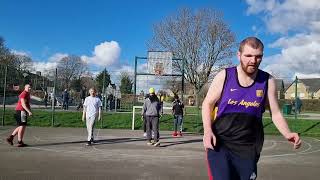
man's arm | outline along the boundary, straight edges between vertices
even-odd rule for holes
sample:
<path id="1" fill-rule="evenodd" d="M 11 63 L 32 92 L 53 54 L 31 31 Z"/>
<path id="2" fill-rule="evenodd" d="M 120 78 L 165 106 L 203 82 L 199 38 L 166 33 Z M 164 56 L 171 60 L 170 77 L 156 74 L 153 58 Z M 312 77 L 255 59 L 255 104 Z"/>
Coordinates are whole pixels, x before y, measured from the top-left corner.
<path id="1" fill-rule="evenodd" d="M 86 105 L 87 107 L 86 98 L 83 104 L 83 108 L 82 121 L 85 121 L 86 113 Z"/>
<path id="2" fill-rule="evenodd" d="M 141 116 L 144 116 L 146 109 L 146 100 L 148 99 L 145 99 L 141 113 Z"/>
<path id="3" fill-rule="evenodd" d="M 102 105 L 102 103 L 100 99 L 99 100 L 99 104 L 98 117 L 98 121 L 102 120 L 101 119 Z"/>
<path id="4" fill-rule="evenodd" d="M 224 69 L 218 73 L 213 80 L 206 96 L 202 104 L 202 116 L 204 132 L 203 142 L 205 148 L 213 149 L 214 148 L 212 147 L 216 145 L 216 138 L 213 131 L 211 127 L 212 123 L 211 118 L 211 113 L 217 101 L 220 99 L 226 74 Z"/>
<path id="5" fill-rule="evenodd" d="M 25 109 L 30 117 L 32 114 L 31 109 L 28 107 L 27 107 L 26 103 L 25 98 L 21 98 L 21 104 L 24 109 L 24 111 Z"/>
<path id="6" fill-rule="evenodd" d="M 294 132 L 291 132 L 288 126 L 287 122 L 284 118 L 280 111 L 279 104 L 278 106 L 276 85 L 275 79 L 271 76 L 268 81 L 268 97 L 269 105 L 272 117 L 272 120 L 275 125 L 282 135 L 288 140 L 293 143 L 295 149 L 299 148 L 301 144 L 301 142 L 300 138 L 298 134 Z"/>
<path id="7" fill-rule="evenodd" d="M 101 111 L 102 107 L 100 106 L 99 105 L 98 117 L 98 121 L 102 120 L 101 119 Z"/>

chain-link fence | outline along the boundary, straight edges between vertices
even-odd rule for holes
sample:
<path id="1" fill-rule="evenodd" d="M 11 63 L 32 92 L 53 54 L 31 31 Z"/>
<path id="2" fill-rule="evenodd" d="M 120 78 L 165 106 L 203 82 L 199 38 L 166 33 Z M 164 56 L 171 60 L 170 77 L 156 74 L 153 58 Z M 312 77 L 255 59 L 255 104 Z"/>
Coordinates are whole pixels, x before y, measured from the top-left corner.
<path id="1" fill-rule="evenodd" d="M 28 83 L 32 84 L 31 101 L 31 107 L 33 111 L 33 116 L 28 119 L 30 125 L 39 126 L 68 127 L 84 127 L 85 125 L 81 120 L 82 115 L 81 96 L 81 90 L 83 83 L 81 78 L 77 84 L 77 79 L 73 79 L 67 87 L 63 84 L 63 80 L 59 79 L 59 68 L 51 74 L 44 75 L 38 72 L 33 73 L 16 69 L 12 67 L 0 65 L 0 99 L 1 103 L 0 116 L 2 125 L 15 125 L 14 113 L 16 104 L 18 100 L 18 96 L 23 89 L 24 84 Z M 178 94 L 185 104 L 185 113 L 183 126 L 185 131 L 199 132 L 202 130 L 201 107 L 196 107 L 196 99 L 193 86 L 186 82 L 183 86 L 181 83 L 183 77 L 160 76 L 150 76 L 146 75 L 142 78 L 137 78 L 137 91 L 135 96 L 133 93 L 121 93 L 119 86 L 121 77 L 119 73 L 115 72 L 111 72 L 111 79 L 115 82 L 108 85 L 104 84 L 102 89 L 98 89 L 98 97 L 100 97 L 103 103 L 103 112 L 102 121 L 97 123 L 97 127 L 106 128 L 120 128 L 131 129 L 134 121 L 134 129 L 142 129 L 143 125 L 141 118 L 141 110 L 138 106 L 142 106 L 146 95 L 150 87 L 154 87 L 165 108 L 164 113 L 160 121 L 160 128 L 163 130 L 172 130 L 173 126 L 173 118 L 171 109 L 174 94 Z M 316 82 L 306 82 L 303 78 L 292 82 L 290 86 L 278 91 L 278 98 L 284 100 L 279 100 L 281 109 L 287 118 L 304 118 L 298 113 L 314 111 L 320 112 L 319 96 L 317 92 L 309 93 L 303 88 L 304 84 L 310 88 L 310 84 Z M 84 77 L 85 82 L 88 87 L 85 94 L 88 95 L 88 89 L 96 84 L 94 77 Z M 206 94 L 206 86 L 198 95 L 199 102 L 201 103 Z M 63 93 L 66 88 L 69 95 L 67 102 L 64 102 Z M 133 116 L 133 110 L 136 105 L 136 116 Z M 301 107 L 296 99 L 301 99 Z M 67 103 L 67 107 L 63 106 Z"/>

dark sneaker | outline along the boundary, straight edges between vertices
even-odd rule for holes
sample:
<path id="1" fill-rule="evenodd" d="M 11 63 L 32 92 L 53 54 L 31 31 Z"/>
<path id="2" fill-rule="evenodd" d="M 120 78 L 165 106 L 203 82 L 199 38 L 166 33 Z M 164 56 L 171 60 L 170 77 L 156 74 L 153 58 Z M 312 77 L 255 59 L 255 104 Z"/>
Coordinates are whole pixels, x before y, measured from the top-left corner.
<path id="1" fill-rule="evenodd" d="M 24 141 L 20 141 L 19 143 L 18 141 L 17 147 L 26 147 L 28 145 L 22 142 Z"/>
<path id="2" fill-rule="evenodd" d="M 91 141 L 88 141 L 86 145 L 87 146 L 91 146 L 92 145 Z"/>
<path id="3" fill-rule="evenodd" d="M 95 141 L 92 137 L 91 140 L 90 140 L 93 145 L 95 142 Z"/>
<path id="4" fill-rule="evenodd" d="M 10 144 L 12 147 L 13 143 L 13 136 L 12 135 L 10 136 L 5 140 L 9 143 L 7 144 Z"/>
<path id="5" fill-rule="evenodd" d="M 157 142 L 152 145 L 155 147 L 159 147 L 160 145 L 160 141 Z"/>

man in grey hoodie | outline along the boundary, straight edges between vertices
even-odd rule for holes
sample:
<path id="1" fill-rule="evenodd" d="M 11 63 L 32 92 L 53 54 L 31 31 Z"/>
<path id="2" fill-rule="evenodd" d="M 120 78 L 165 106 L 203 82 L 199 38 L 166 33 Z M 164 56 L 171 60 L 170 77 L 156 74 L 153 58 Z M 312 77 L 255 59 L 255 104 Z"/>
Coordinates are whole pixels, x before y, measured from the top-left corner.
<path id="1" fill-rule="evenodd" d="M 150 96 L 149 97 L 145 99 L 141 115 L 145 117 L 146 118 L 146 122 L 147 132 L 146 130 L 147 136 L 147 143 L 148 145 L 152 145 L 156 147 L 160 146 L 159 137 L 159 121 L 161 106 L 160 100 L 158 98 L 155 94 L 155 90 L 154 88 L 150 88 L 149 91 Z M 151 133 L 151 129 L 154 133 L 154 140 L 152 143 L 151 140 L 152 136 Z"/>

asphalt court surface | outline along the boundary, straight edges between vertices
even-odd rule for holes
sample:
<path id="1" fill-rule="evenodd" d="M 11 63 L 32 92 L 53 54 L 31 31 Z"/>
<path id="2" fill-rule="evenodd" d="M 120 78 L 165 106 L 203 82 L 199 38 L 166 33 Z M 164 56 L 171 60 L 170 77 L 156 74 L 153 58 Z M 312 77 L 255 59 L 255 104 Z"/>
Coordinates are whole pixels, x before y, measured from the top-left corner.
<path id="1" fill-rule="evenodd" d="M 85 146 L 86 134 L 86 129 L 82 128 L 51 128 L 27 127 L 26 135 L 24 141 L 30 146 L 23 148 L 8 145 L 5 141 L 5 139 L 15 127 L 0 127 L 0 179 L 78 179 L 82 180 L 91 179 L 130 179 L 134 180 L 155 179 L 208 179 L 207 174 L 207 168 L 204 149 L 202 145 L 202 136 L 194 134 L 188 133 L 182 137 L 176 138 L 171 137 L 171 132 L 160 132 L 161 140 L 161 147 L 153 147 L 146 145 L 146 140 L 142 136 L 142 131 L 98 129 L 95 132 L 97 142 L 91 147 Z M 319 178 L 320 160 L 320 138 L 308 137 L 302 137 L 303 145 L 299 150 L 293 150 L 291 145 L 285 139 L 280 136 L 266 136 L 263 151 L 258 166 L 258 179 L 265 180 L 273 180 L 282 179 L 299 180 L 297 179 L 311 180 Z"/>

